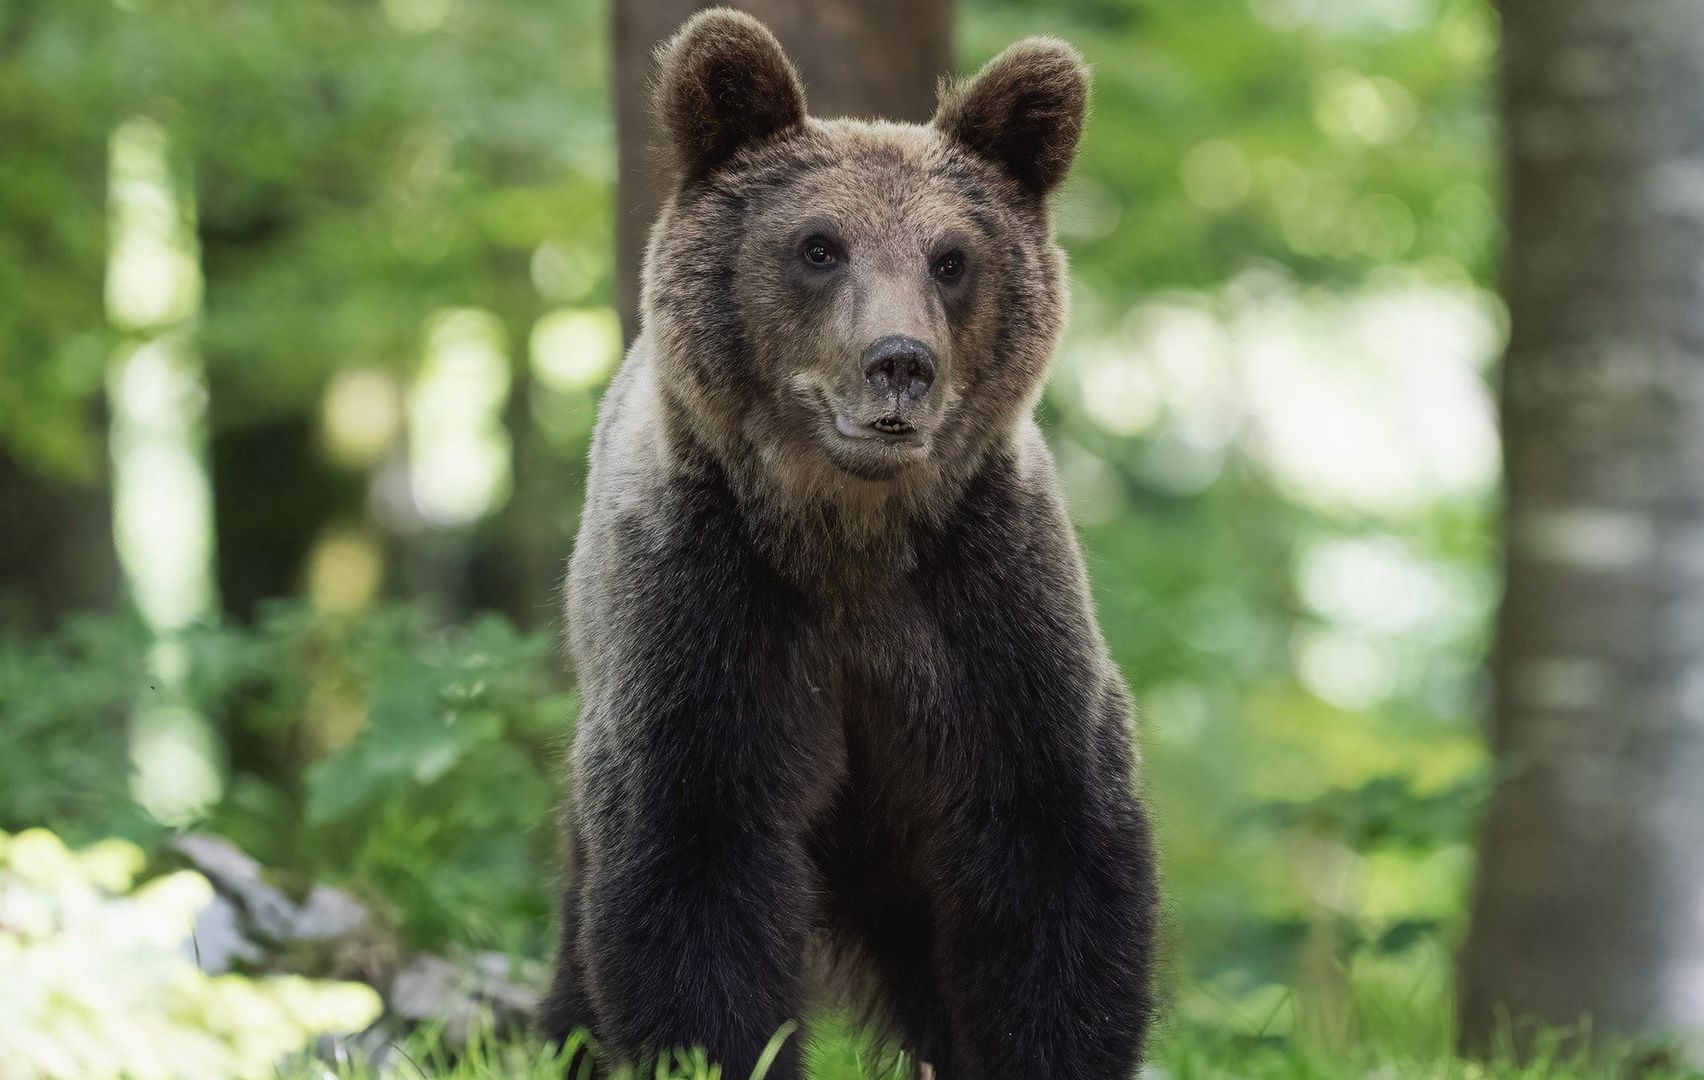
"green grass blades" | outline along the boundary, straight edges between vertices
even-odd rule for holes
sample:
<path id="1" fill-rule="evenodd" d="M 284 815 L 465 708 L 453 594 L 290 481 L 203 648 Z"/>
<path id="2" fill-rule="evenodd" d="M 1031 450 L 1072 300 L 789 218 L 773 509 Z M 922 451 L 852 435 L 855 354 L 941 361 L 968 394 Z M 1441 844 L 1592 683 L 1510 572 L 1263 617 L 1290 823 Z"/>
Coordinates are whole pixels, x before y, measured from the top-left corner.
<path id="1" fill-rule="evenodd" d="M 1648 1047 L 1583 1048 L 1579 1032 L 1554 1031 L 1533 1038 L 1523 1059 L 1504 1048 L 1485 1060 L 1466 1060 L 1443 1048 L 1425 1052 L 1366 1042 L 1331 1048 L 1315 1037 L 1213 1028 L 1165 1026 L 1158 1033 L 1140 1080 L 1704 1080 L 1704 1070 L 1685 1066 L 1677 1055 Z M 421 1033 L 396 1047 L 395 1062 L 383 1071 L 306 1064 L 281 1071 L 279 1080 L 564 1080 L 566 1054 L 553 1054 L 535 1041 L 478 1035 L 464 1053 L 452 1060 L 435 1034 Z M 762 1080 L 785 1038 L 806 1038 L 809 1080 L 912 1080 L 914 1063 L 874 1045 L 842 1018 L 827 1018 L 810 1026 L 808 1035 L 790 1026 L 781 1030 L 751 1078 L 728 1076 L 700 1051 L 675 1053 L 649 1070 L 622 1073 L 615 1080 Z"/>

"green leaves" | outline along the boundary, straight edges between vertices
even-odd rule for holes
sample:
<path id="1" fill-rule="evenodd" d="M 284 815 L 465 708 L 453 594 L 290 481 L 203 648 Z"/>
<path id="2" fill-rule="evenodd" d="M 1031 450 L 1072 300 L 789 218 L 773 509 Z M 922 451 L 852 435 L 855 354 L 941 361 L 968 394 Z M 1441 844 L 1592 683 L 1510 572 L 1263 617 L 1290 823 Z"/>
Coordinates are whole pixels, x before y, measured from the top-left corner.
<path id="1" fill-rule="evenodd" d="M 145 678 L 148 640 L 140 620 L 124 617 L 74 620 L 49 638 L 30 644 L 0 640 L 0 830 L 49 825 L 79 843 L 114 833 L 135 838 L 152 830 L 129 800 L 127 786 L 129 767 L 126 715 L 131 700 L 148 690 Z"/>
<path id="2" fill-rule="evenodd" d="M 306 821 L 317 826 L 348 816 L 400 785 L 427 785 L 441 778 L 469 749 L 500 737 L 503 718 L 493 713 L 462 714 L 445 709 L 440 688 L 427 683 L 387 686 L 373 698 L 365 727 L 351 746 L 311 766 L 307 773 Z"/>
<path id="3" fill-rule="evenodd" d="M 1301 829 L 1345 844 L 1359 852 L 1383 846 L 1424 850 L 1469 842 L 1492 789 L 1489 775 L 1476 775 L 1434 791 L 1418 791 L 1410 779 L 1402 776 L 1381 776 L 1354 788 L 1334 788 L 1308 800 L 1268 802 L 1256 812 L 1268 821 L 1286 828 Z"/>
<path id="4" fill-rule="evenodd" d="M 384 905 L 412 943 L 542 950 L 556 865 L 556 811 L 576 700 L 560 688 L 554 642 L 546 635 L 522 635 L 497 616 L 459 627 L 435 627 L 412 608 L 388 608 L 358 617 L 326 617 L 299 603 L 268 606 L 255 627 L 196 627 L 181 637 L 184 705 L 215 720 L 231 757 L 229 793 L 203 824 L 300 880 L 336 882 Z M 0 643 L 0 829 L 49 823 L 69 836 L 88 839 L 114 832 L 148 841 L 164 831 L 128 802 L 128 716 L 147 693 L 148 638 L 134 619 L 79 620 L 40 644 Z"/>
<path id="5" fill-rule="evenodd" d="M 352 711 L 357 719 L 341 722 L 339 743 L 303 768 L 292 860 L 366 886 L 396 905 L 405 932 L 420 942 L 469 941 L 511 947 L 540 940 L 548 923 L 545 895 L 553 873 L 560 756 L 573 716 L 572 698 L 552 690 L 549 640 L 519 635 L 499 618 L 485 617 L 465 628 L 427 629 L 416 619 L 378 619 L 375 627 L 331 629 L 354 637 L 321 676 L 339 703 L 330 712 Z M 276 822 L 243 820 L 239 813 L 232 827 L 258 830 Z M 314 693 L 308 693 L 306 724 L 312 725 Z M 291 788 L 289 776 L 266 781 Z M 308 626 L 310 637 L 329 628 Z"/>

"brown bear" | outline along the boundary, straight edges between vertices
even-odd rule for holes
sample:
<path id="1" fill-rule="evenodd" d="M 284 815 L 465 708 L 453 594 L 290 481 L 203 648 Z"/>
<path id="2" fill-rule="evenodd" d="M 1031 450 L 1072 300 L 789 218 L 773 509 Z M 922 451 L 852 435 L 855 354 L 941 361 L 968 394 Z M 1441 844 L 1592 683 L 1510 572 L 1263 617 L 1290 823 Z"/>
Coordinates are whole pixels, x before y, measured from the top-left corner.
<path id="1" fill-rule="evenodd" d="M 1070 45 L 1040 37 L 1015 44 L 966 83 L 946 87 L 928 126 L 809 118 L 800 81 L 770 32 L 743 13 L 701 12 L 663 48 L 656 103 L 672 149 L 673 193 L 651 236 L 644 278 L 643 328 L 600 407 L 583 521 L 568 576 L 568 619 L 584 704 L 572 752 L 562 945 L 544 1024 L 554 1039 L 587 1028 L 604 1062 L 640 1065 L 678 1048 L 701 1047 L 729 1078 L 745 1078 L 780 1034 L 769 1080 L 798 1078 L 802 1053 L 789 1025 L 824 1007 L 850 1006 L 942 1080 L 1128 1080 L 1138 1065 L 1150 1012 L 1156 885 L 1149 826 L 1134 792 L 1131 702 L 1102 638 L 1050 455 L 1031 415 L 1067 309 L 1063 257 L 1053 240 L 1047 199 L 1068 170 L 1085 117 L 1088 72 Z"/>

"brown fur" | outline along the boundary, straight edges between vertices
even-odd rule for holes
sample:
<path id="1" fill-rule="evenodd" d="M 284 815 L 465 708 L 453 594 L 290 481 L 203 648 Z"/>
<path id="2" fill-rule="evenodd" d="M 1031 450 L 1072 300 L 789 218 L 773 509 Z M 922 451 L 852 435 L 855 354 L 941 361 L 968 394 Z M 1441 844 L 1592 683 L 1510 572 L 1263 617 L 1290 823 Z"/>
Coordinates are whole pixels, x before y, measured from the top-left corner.
<path id="1" fill-rule="evenodd" d="M 908 515 L 937 515 L 991 444 L 1004 436 L 1033 403 L 1064 320 L 1064 260 L 1052 241 L 1045 196 L 1068 167 L 1082 123 L 1088 76 L 1079 56 L 1065 43 L 1039 37 L 1011 46 L 971 80 L 945 87 L 937 119 L 930 127 L 808 118 L 793 122 L 793 103 L 804 111 L 797 76 L 766 30 L 747 15 L 723 10 L 696 15 L 668 44 L 656 105 L 681 163 L 680 185 L 655 228 L 647 258 L 642 349 L 654 352 L 678 417 L 764 509 L 810 520 L 830 519 L 847 536 L 874 537 L 897 509 Z M 921 299 L 927 244 L 950 235 L 970 244 L 971 274 L 987 279 L 967 310 L 938 312 L 928 340 L 942 349 L 946 376 L 930 407 L 945 410 L 926 455 L 898 474 L 868 478 L 825 455 L 801 408 L 822 385 L 818 365 L 836 365 L 835 378 L 849 377 L 845 354 L 863 341 L 822 340 L 844 331 L 773 285 L 772 263 L 809 220 L 829 221 L 850 233 L 858 263 L 872 255 L 886 261 L 880 276 L 859 276 L 851 304 L 886 305 L 864 313 L 864 323 L 890 333 L 929 315 L 906 309 Z M 755 396 L 727 353 L 750 348 L 758 371 L 788 373 Z M 708 252 L 733 259 L 726 269 L 743 287 L 726 292 L 706 273 Z M 723 332 L 723 315 L 737 309 L 747 332 L 738 338 Z M 751 213 L 744 200 L 772 198 L 776 214 Z M 738 62 L 715 58 L 715 50 L 731 40 Z M 754 74 L 724 84 L 729 67 Z"/>
<path id="2" fill-rule="evenodd" d="M 570 632 L 584 703 L 573 754 L 572 882 L 564 900 L 564 941 L 546 1023 L 555 1037 L 587 1025 L 614 1059 L 637 1063 L 677 1045 L 704 1045 L 732 1076 L 744 1076 L 775 1029 L 823 1001 L 860 1004 L 892 1039 L 947 1080 L 1129 1080 L 1146 1029 L 1155 886 L 1146 822 L 1132 792 L 1129 698 L 1096 627 L 1084 568 L 1032 410 L 1065 318 L 1065 274 L 1044 198 L 1068 168 L 1082 120 L 1087 74 L 1069 46 L 1041 38 L 1015 45 L 967 84 L 946 88 L 931 126 L 806 118 L 796 76 L 768 32 L 744 14 L 700 13 L 666 47 L 657 103 L 678 164 L 677 186 L 651 237 L 644 281 L 643 329 L 601 405 L 585 511 L 568 581 Z M 933 357 L 927 393 L 905 395 L 865 374 L 872 344 L 901 337 Z M 797 1045 L 789 1043 L 770 1071 L 773 1080 L 800 1076 Z M 827 267 L 803 258 L 820 238 L 835 257 Z M 888 420 L 906 428 L 899 438 L 866 434 Z"/>
<path id="3" fill-rule="evenodd" d="M 659 115 L 676 153 L 676 167 L 683 180 L 698 180 L 726 161 L 740 147 L 785 134 L 803 123 L 806 108 L 803 87 L 771 33 L 757 20 L 733 11 L 703 12 L 657 50 L 660 79 L 655 92 Z"/>
<path id="4" fill-rule="evenodd" d="M 1046 195 L 1064 178 L 1072 162 L 1085 118 L 1088 95 L 1088 74 L 1080 54 L 1066 42 L 1038 36 L 1012 46 L 993 59 L 972 79 L 944 87 L 934 125 L 969 149 L 1005 166 L 1034 193 Z"/>

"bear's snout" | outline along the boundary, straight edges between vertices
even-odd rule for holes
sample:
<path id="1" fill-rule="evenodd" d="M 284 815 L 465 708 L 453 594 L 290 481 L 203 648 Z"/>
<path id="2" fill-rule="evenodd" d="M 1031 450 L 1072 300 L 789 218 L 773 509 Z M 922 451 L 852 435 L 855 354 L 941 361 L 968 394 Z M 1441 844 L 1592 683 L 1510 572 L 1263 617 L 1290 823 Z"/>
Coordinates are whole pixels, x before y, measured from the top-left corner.
<path id="1" fill-rule="evenodd" d="M 878 339 L 865 350 L 861 363 L 865 378 L 879 394 L 909 403 L 919 400 L 927 393 L 934 381 L 937 367 L 934 352 L 925 344 L 916 338 L 900 335 L 888 335 Z"/>

